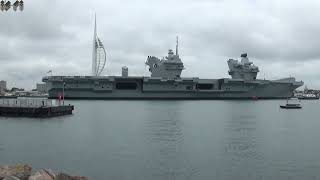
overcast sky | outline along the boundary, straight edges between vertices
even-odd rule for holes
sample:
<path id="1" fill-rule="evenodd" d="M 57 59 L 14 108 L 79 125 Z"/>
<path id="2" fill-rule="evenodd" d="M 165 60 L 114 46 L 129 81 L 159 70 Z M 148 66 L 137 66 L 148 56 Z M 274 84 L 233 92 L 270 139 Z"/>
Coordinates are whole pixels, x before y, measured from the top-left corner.
<path id="1" fill-rule="evenodd" d="M 85 0 L 72 1 L 60 0 L 25 0 L 25 7 L 23 12 L 10 10 L 6 12 L 0 12 L 0 80 L 7 80 L 9 88 L 13 86 L 22 87 L 29 89 L 33 88 L 49 70 L 53 70 L 53 75 L 90 75 L 91 70 L 92 41 L 95 11 L 97 16 L 98 35 L 104 44 L 107 51 L 107 64 L 103 75 L 120 75 L 122 66 L 128 66 L 130 75 L 139 75 L 150 76 L 144 64 L 148 55 L 152 55 L 160 57 L 166 56 L 168 49 L 175 47 L 175 37 L 179 34 L 180 42 L 180 55 L 186 68 L 183 72 L 183 76 L 198 76 L 204 78 L 216 78 L 229 77 L 226 61 L 230 58 L 238 59 L 241 53 L 247 52 L 250 58 L 260 69 L 259 78 L 276 79 L 293 76 L 298 80 L 303 80 L 309 88 L 320 88 L 320 0 L 306 0 L 302 1 L 286 0 L 176 0 Z"/>

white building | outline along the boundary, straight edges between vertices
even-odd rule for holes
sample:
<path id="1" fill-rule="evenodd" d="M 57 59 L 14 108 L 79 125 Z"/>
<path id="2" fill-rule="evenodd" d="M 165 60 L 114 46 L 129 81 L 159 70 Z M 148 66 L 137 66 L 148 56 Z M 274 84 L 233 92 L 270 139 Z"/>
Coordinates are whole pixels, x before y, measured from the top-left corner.
<path id="1" fill-rule="evenodd" d="M 7 88 L 7 82 L 2 80 L 0 82 L 0 93 L 3 94 Z"/>

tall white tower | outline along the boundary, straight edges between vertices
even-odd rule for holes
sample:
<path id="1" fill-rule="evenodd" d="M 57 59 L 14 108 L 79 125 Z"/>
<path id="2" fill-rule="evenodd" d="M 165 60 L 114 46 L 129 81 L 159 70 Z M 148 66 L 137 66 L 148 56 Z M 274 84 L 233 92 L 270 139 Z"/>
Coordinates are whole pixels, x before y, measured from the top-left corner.
<path id="1" fill-rule="evenodd" d="M 106 62 L 106 52 L 104 47 L 101 41 L 98 37 L 97 35 L 96 24 L 96 14 L 95 17 L 94 33 L 93 40 L 93 45 L 92 62 L 92 76 L 100 76 L 102 72 L 104 69 Z"/>

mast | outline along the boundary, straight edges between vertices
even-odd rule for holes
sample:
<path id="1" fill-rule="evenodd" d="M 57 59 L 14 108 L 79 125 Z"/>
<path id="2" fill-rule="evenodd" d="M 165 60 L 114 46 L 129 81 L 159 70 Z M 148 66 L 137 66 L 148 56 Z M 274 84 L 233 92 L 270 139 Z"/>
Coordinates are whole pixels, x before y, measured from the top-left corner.
<path id="1" fill-rule="evenodd" d="M 176 54 L 178 57 L 178 48 L 179 44 L 178 35 L 176 38 Z"/>
<path id="2" fill-rule="evenodd" d="M 96 62 L 97 64 L 96 59 L 97 54 L 96 47 L 97 49 L 96 44 L 97 43 L 96 40 L 97 36 L 96 25 L 96 13 L 95 15 L 95 21 L 94 30 L 93 41 L 93 45 L 92 60 L 92 76 L 96 76 Z"/>

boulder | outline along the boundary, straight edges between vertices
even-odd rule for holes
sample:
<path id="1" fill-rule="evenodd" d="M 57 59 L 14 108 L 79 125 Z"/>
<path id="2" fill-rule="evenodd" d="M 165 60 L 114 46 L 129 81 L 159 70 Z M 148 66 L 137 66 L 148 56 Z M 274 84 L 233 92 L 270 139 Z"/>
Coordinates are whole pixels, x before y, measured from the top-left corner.
<path id="1" fill-rule="evenodd" d="M 67 174 L 63 173 L 59 173 L 55 178 L 54 180 L 89 180 L 85 177 L 79 176 L 71 176 Z"/>
<path id="2" fill-rule="evenodd" d="M 3 180 L 20 180 L 20 179 L 14 176 L 8 176 L 2 179 Z"/>
<path id="3" fill-rule="evenodd" d="M 28 180 L 54 180 L 55 176 L 53 172 L 50 170 L 43 170 L 45 169 L 38 171 L 32 175 L 30 176 Z"/>
<path id="4" fill-rule="evenodd" d="M 28 180 L 28 178 L 31 174 L 32 168 L 28 165 L 14 165 L 12 166 L 0 166 L 0 179 L 2 179 L 6 177 L 14 176 L 20 179 L 21 180 Z"/>
<path id="5" fill-rule="evenodd" d="M 55 174 L 51 169 L 45 169 L 43 170 L 47 172 L 46 173 L 52 177 L 54 179 L 56 175 Z"/>

